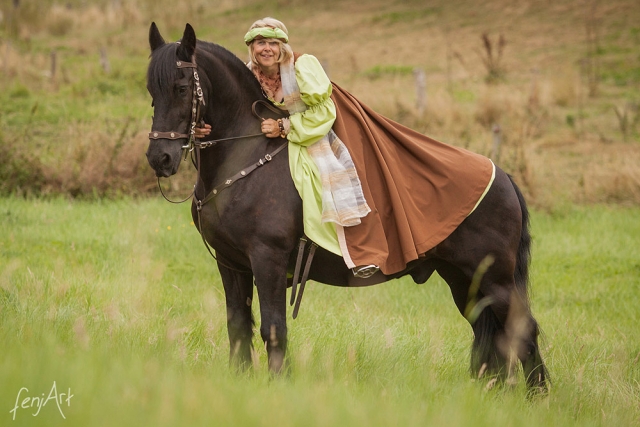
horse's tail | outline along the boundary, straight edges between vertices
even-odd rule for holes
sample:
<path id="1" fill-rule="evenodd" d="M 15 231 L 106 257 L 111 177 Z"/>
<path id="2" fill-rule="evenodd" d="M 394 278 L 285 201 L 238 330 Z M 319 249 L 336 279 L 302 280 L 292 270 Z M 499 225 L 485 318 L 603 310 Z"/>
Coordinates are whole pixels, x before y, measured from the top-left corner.
<path id="1" fill-rule="evenodd" d="M 526 202 L 522 193 L 509 174 L 509 178 L 518 198 L 522 214 L 522 223 L 520 240 L 516 260 L 516 265 L 514 275 L 516 287 L 524 297 L 528 299 L 529 268 L 531 253 L 531 235 L 529 230 L 530 226 L 530 217 Z"/>
<path id="2" fill-rule="evenodd" d="M 529 275 L 529 267 L 531 252 L 530 215 L 523 195 L 511 176 L 509 177 L 518 198 L 522 214 L 522 225 L 519 246 L 516 258 L 516 265 L 514 275 L 516 288 L 525 303 L 529 322 L 529 334 L 524 336 L 525 347 L 528 355 L 525 360 L 522 360 L 526 381 L 531 391 L 537 392 L 541 391 L 544 392 L 548 391 L 550 379 L 549 373 L 542 360 L 539 350 L 538 337 L 541 332 L 538 324 L 529 311 L 530 306 L 528 289 Z"/>
<path id="3" fill-rule="evenodd" d="M 506 380 L 513 371 L 511 351 L 515 351 L 523 366 L 524 375 L 530 392 L 548 391 L 549 374 L 540 354 L 538 340 L 540 329 L 530 310 L 529 294 L 528 290 L 529 266 L 531 251 L 530 219 L 528 209 L 522 193 L 511 177 L 508 177 L 516 193 L 520 208 L 522 221 L 520 238 L 516 256 L 516 264 L 514 273 L 515 289 L 508 304 L 508 314 L 506 319 L 499 317 L 494 310 L 487 308 L 482 311 L 472 327 L 475 335 L 472 352 L 471 363 L 472 372 L 481 375 L 486 371 L 490 374 L 495 375 L 501 380 Z M 503 347 L 506 341 L 508 348 Z"/>

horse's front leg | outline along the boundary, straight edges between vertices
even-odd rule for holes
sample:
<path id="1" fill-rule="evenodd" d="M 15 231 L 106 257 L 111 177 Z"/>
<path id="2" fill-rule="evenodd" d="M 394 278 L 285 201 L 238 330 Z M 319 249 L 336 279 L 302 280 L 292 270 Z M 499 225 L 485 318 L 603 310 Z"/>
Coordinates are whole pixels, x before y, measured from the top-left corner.
<path id="1" fill-rule="evenodd" d="M 254 322 L 251 309 L 253 294 L 253 275 L 249 272 L 244 272 L 245 268 L 240 267 L 236 268 L 218 254 L 218 266 L 225 291 L 227 314 L 227 324 L 230 346 L 230 364 L 241 370 L 247 370 L 251 365 L 251 360 L 253 329 Z"/>
<path id="2" fill-rule="evenodd" d="M 286 291 L 287 287 L 286 272 L 288 253 L 266 252 L 257 259 L 252 258 L 252 268 L 254 272 L 260 302 L 261 320 L 260 332 L 268 353 L 269 370 L 273 373 L 281 373 L 284 367 L 287 342 L 286 307 Z"/>

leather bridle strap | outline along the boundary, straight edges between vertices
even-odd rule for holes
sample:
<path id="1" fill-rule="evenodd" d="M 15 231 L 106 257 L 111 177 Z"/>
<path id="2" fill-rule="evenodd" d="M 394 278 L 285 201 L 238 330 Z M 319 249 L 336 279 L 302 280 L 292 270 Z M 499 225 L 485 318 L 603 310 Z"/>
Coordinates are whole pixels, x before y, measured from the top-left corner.
<path id="1" fill-rule="evenodd" d="M 179 133 L 171 131 L 172 132 L 162 132 L 154 131 L 149 133 L 149 139 L 168 139 L 173 140 L 189 138 L 190 135 L 186 134 Z"/>
<path id="2" fill-rule="evenodd" d="M 194 62 L 178 61 L 176 62 L 177 68 L 197 68 L 197 66 Z"/>
<path id="3" fill-rule="evenodd" d="M 277 115 L 281 116 L 288 111 L 282 110 L 275 107 L 270 103 L 267 102 L 263 100 L 256 100 L 252 105 L 252 112 L 254 116 L 263 121 L 267 119 L 258 114 L 257 109 L 257 105 L 261 105 Z"/>
<path id="4" fill-rule="evenodd" d="M 288 140 L 275 150 L 261 158 L 257 162 L 246 168 L 245 168 L 231 177 L 227 179 L 221 184 L 212 189 L 208 195 L 203 200 L 197 200 L 195 193 L 194 196 L 198 210 L 200 210 L 202 206 L 219 194 L 219 192 L 229 187 L 237 181 L 249 175 L 253 171 L 269 162 L 288 145 Z"/>
<path id="5" fill-rule="evenodd" d="M 225 181 L 224 183 L 216 187 L 202 200 L 198 200 L 194 185 L 193 199 L 196 206 L 198 222 L 198 229 L 201 235 L 202 240 L 210 255 L 218 262 L 227 268 L 242 273 L 247 273 L 252 271 L 250 269 L 245 271 L 229 266 L 223 263 L 216 257 L 204 236 L 201 217 L 201 211 L 204 205 L 218 195 L 220 191 L 230 186 L 238 180 L 244 178 L 259 167 L 264 165 L 272 160 L 274 156 L 280 152 L 288 145 L 288 141 L 286 141 L 271 153 L 267 154 L 257 162 L 241 171 Z M 197 147 L 196 152 L 197 161 L 196 168 L 198 172 L 198 176 L 200 176 L 200 147 Z"/>

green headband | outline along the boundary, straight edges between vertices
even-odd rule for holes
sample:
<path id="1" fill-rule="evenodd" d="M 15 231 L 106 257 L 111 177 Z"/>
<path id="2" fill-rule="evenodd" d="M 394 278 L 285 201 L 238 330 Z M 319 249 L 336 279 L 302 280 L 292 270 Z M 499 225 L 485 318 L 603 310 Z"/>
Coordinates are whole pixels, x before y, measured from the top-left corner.
<path id="1" fill-rule="evenodd" d="M 279 39 L 284 42 L 288 44 L 288 37 L 286 33 L 282 30 L 278 28 L 264 27 L 259 27 L 250 30 L 245 34 L 244 39 L 245 42 L 248 46 L 257 36 L 261 36 L 265 38 L 270 38 Z"/>

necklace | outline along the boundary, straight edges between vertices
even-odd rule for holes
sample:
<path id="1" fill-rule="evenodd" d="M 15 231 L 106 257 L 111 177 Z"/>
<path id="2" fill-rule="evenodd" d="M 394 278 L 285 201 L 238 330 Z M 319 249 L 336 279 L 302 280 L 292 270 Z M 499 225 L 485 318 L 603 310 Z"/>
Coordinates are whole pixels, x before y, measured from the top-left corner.
<path id="1" fill-rule="evenodd" d="M 254 65 L 252 69 L 261 86 L 268 97 L 275 101 L 276 97 L 276 94 L 281 87 L 280 71 L 277 72 L 275 76 L 271 77 L 266 76 L 262 71 L 259 66 Z"/>

